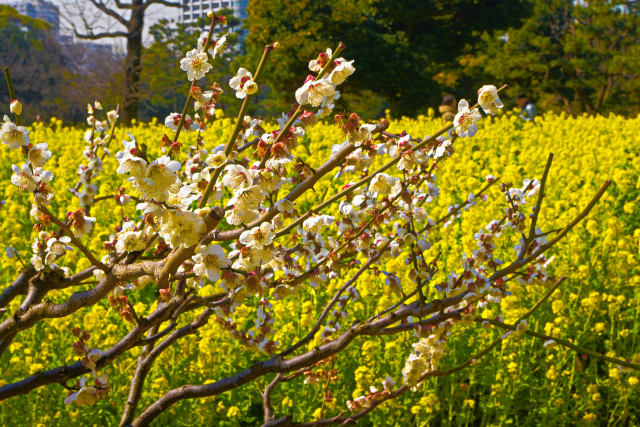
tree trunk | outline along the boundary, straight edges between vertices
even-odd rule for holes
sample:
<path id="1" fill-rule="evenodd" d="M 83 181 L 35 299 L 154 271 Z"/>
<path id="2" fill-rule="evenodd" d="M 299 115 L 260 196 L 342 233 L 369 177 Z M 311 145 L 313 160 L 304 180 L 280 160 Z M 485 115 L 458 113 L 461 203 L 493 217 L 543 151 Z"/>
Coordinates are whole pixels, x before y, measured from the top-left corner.
<path id="1" fill-rule="evenodd" d="M 123 98 L 124 102 L 123 111 L 123 122 L 127 124 L 130 120 L 139 118 L 138 117 L 139 86 L 141 71 L 142 37 L 144 22 L 144 15 L 143 0 L 133 0 L 132 4 L 131 15 L 129 22 L 127 42 L 126 69 L 125 73 Z"/>

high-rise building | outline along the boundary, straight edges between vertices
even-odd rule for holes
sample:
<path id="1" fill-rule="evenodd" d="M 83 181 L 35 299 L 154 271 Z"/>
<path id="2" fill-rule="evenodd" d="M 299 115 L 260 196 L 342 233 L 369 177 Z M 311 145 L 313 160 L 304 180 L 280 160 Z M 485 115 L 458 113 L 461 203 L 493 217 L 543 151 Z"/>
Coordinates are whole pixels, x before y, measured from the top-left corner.
<path id="1" fill-rule="evenodd" d="M 188 23 L 193 23 L 199 18 L 206 15 L 207 11 L 210 10 L 217 11 L 221 9 L 231 9 L 235 17 L 242 20 L 247 19 L 247 14 L 246 10 L 248 6 L 249 0 L 182 0 L 183 6 L 179 13 L 179 22 Z"/>
<path id="2" fill-rule="evenodd" d="M 14 7 L 20 14 L 43 20 L 51 24 L 56 36 L 59 35 L 60 26 L 59 9 L 52 3 L 45 0 L 0 0 L 0 4 Z"/>

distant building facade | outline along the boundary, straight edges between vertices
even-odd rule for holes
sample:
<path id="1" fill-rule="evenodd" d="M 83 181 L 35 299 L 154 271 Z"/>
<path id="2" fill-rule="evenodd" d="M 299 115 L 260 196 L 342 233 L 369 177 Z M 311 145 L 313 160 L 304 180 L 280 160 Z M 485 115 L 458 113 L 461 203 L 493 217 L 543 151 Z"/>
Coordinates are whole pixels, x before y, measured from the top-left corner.
<path id="1" fill-rule="evenodd" d="M 60 26 L 59 8 L 52 3 L 45 0 L 0 0 L 0 4 L 14 7 L 20 14 L 39 19 L 51 24 L 57 38 L 59 34 Z"/>
<path id="2" fill-rule="evenodd" d="M 208 10 L 217 11 L 221 9 L 231 9 L 235 17 L 241 20 L 247 19 L 247 8 L 250 0 L 182 0 L 183 6 L 179 13 L 179 17 L 178 21 L 187 24 L 191 24 L 195 22 L 201 17 L 206 16 Z M 232 31 L 239 31 L 243 36 L 243 30 L 240 28 L 236 28 Z M 231 29 L 226 29 L 226 31 L 231 31 Z"/>

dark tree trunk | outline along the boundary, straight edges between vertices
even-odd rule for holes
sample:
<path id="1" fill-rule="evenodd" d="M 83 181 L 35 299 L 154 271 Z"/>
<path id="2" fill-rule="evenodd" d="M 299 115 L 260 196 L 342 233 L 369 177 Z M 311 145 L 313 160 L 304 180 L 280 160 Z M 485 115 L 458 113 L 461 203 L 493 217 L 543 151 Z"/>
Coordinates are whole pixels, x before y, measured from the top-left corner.
<path id="1" fill-rule="evenodd" d="M 123 115 L 123 122 L 126 123 L 133 119 L 138 119 L 139 86 L 141 71 L 142 37 L 144 22 L 144 13 L 143 0 L 133 0 L 132 4 L 131 15 L 129 22 L 127 42 L 126 69 L 125 74 L 123 100 L 124 98 Z"/>

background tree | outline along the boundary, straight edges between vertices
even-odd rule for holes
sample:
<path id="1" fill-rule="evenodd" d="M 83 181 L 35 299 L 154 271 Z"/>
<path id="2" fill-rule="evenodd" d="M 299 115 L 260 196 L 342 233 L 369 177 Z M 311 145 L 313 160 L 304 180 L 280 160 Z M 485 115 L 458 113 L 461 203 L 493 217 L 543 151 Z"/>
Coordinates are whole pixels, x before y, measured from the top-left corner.
<path id="1" fill-rule="evenodd" d="M 65 78 L 64 58 L 60 47 L 53 37 L 49 24 L 41 20 L 18 14 L 14 8 L 6 6 L 0 6 L 0 65 L 10 66 L 15 84 L 25 89 L 20 92 L 20 99 L 25 105 L 28 112 L 25 118 L 30 121 L 37 115 L 58 115 L 58 109 L 64 107 L 63 94 L 63 89 L 58 83 Z M 0 86 L 0 98 L 4 102 L 10 98 L 5 84 Z"/>
<path id="2" fill-rule="evenodd" d="M 510 28 L 506 33 L 497 31 L 486 32 L 483 36 L 483 45 L 480 52 L 461 57 L 461 62 L 469 76 L 485 74 L 489 79 L 509 82 L 513 92 L 525 91 L 545 109 L 563 110 L 575 114 L 586 112 L 591 114 L 608 111 L 623 113 L 638 112 L 639 100 L 638 70 L 640 66 L 640 12 L 637 2 L 600 0 L 577 3 L 571 0 L 545 0 L 534 2 L 533 13 L 520 28 Z"/>
<path id="3" fill-rule="evenodd" d="M 156 4 L 171 7 L 181 7 L 181 2 L 174 2 L 163 0 L 132 0 L 126 4 L 119 0 L 96 0 L 82 1 L 76 0 L 75 5 L 76 13 L 79 13 L 83 28 L 79 31 L 74 21 L 66 17 L 73 28 L 75 36 L 79 38 L 95 40 L 107 38 L 126 38 L 126 48 L 125 71 L 123 90 L 123 120 L 127 121 L 138 117 L 139 87 L 141 71 L 141 60 L 143 47 L 142 40 L 145 14 L 150 6 Z M 114 21 L 124 28 L 120 30 L 115 30 L 110 27 L 104 28 L 108 23 Z M 128 18 L 122 14 L 129 12 Z"/>
<path id="4" fill-rule="evenodd" d="M 411 115 L 423 111 L 426 105 L 437 105 L 443 92 L 452 91 L 454 85 L 461 94 L 470 89 L 476 82 L 457 82 L 458 59 L 466 47 L 475 45 L 474 32 L 516 26 L 530 11 L 527 1 L 481 0 L 477 1 L 461 0 L 432 1 L 414 0 L 357 0 L 346 2 L 339 0 L 316 1 L 310 0 L 252 0 L 248 8 L 247 35 L 248 56 L 253 63 L 257 63 L 262 51 L 260 46 L 277 39 L 283 47 L 276 62 L 265 72 L 265 82 L 275 90 L 270 95 L 280 109 L 289 101 L 279 95 L 289 93 L 301 85 L 298 76 L 305 72 L 306 63 L 327 45 L 342 41 L 349 47 L 360 73 L 351 77 L 350 88 L 358 94 L 343 99 L 343 104 L 362 104 L 359 99 L 366 98 L 369 107 L 364 116 L 379 114 L 387 104 L 398 114 Z"/>

